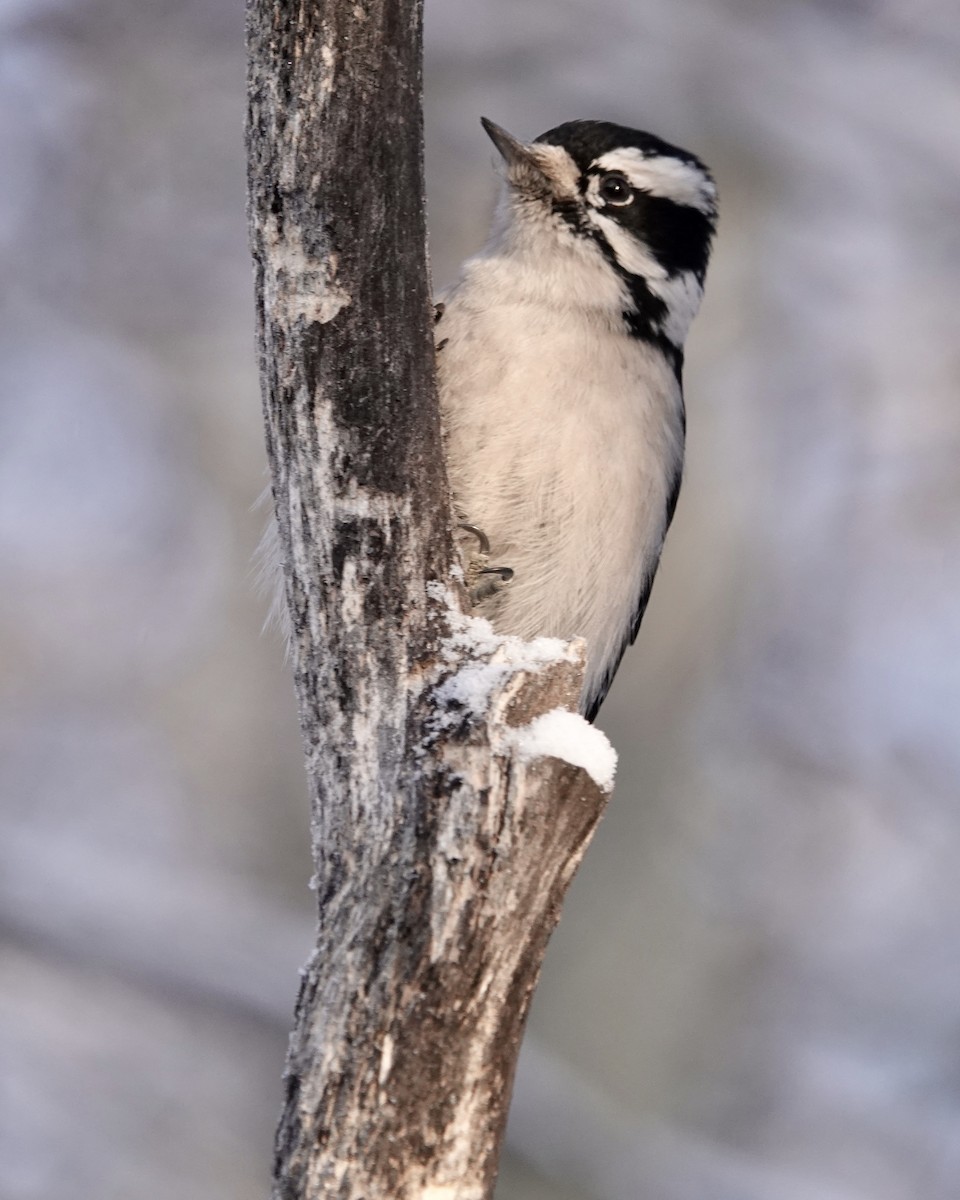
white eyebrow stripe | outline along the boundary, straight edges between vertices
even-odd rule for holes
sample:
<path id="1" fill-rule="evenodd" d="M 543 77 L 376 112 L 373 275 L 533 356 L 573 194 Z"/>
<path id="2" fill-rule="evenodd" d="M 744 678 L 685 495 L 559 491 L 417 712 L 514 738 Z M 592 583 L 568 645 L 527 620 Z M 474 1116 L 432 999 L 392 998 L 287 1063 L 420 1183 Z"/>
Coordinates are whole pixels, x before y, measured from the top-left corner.
<path id="1" fill-rule="evenodd" d="M 707 216 L 714 216 L 716 209 L 716 187 L 698 167 L 673 157 L 659 156 L 648 158 L 637 147 L 625 147 L 610 151 L 596 160 L 595 166 L 604 171 L 618 171 L 627 177 L 632 185 L 649 193 L 696 209 Z"/>

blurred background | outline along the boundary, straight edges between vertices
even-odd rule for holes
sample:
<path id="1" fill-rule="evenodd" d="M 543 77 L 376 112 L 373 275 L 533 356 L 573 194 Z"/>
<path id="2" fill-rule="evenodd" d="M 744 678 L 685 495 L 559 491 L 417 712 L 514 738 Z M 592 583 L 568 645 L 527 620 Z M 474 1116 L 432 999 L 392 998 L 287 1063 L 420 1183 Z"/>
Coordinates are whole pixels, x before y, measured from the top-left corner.
<path id="1" fill-rule="evenodd" d="M 483 113 L 525 138 L 573 117 L 601 117 L 649 129 L 704 156 L 718 176 L 723 216 L 704 307 L 688 346 L 689 457 L 686 481 L 648 617 L 599 721 L 622 755 L 616 796 L 572 891 L 545 966 L 519 1076 L 498 1200 L 955 1200 L 960 1185 L 960 14 L 952 0 L 449 0 L 428 4 L 426 98 L 432 266 L 438 288 L 482 241 L 494 195 L 493 152 L 477 121 Z M 306 795 L 291 684 L 249 565 L 264 517 L 250 507 L 266 483 L 253 345 L 251 272 L 244 229 L 244 28 L 238 0 L 0 0 L 0 788 L 0 1196 L 5 1200 L 252 1200 L 264 1197 L 297 972 L 313 940 Z"/>

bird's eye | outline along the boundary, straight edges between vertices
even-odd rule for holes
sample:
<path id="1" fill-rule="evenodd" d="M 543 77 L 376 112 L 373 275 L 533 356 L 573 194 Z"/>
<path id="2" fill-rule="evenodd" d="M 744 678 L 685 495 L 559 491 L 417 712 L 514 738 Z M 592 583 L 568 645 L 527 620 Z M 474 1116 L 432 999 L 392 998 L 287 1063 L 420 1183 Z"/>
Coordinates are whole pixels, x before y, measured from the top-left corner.
<path id="1" fill-rule="evenodd" d="M 633 200 L 633 191 L 627 179 L 620 173 L 608 173 L 601 178 L 598 189 L 599 196 L 607 203 L 615 205 L 627 205 Z"/>

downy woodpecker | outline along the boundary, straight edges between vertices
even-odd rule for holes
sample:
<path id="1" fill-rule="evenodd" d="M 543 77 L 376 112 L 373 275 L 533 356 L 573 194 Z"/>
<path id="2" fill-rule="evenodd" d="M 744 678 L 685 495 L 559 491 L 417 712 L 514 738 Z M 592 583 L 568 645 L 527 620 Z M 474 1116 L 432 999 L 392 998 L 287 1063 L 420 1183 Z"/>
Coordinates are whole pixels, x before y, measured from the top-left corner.
<path id="1" fill-rule="evenodd" d="M 683 463 L 685 416 L 681 379 L 684 341 L 700 301 L 717 212 L 715 183 L 700 159 L 649 134 L 607 122 L 573 120 L 525 145 L 485 118 L 482 123 L 504 160 L 504 184 L 487 247 L 463 266 L 459 281 L 441 298 L 436 326 L 439 384 L 448 467 L 475 610 L 503 634 L 586 638 L 587 666 L 580 711 L 593 720 L 626 649 L 637 635 L 677 499 Z"/>

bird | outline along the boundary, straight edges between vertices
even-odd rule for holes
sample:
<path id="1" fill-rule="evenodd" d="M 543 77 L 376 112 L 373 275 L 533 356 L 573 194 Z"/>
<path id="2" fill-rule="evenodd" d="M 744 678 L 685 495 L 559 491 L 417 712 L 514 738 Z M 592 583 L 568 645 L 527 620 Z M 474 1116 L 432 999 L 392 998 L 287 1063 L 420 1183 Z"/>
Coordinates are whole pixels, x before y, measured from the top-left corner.
<path id="1" fill-rule="evenodd" d="M 686 422 L 682 380 L 685 338 L 700 305 L 717 218 L 717 189 L 712 175 L 699 157 L 646 132 L 603 120 L 570 120 L 525 144 L 486 117 L 480 120 L 502 159 L 502 186 L 487 244 L 461 266 L 459 278 L 439 299 L 435 326 L 439 396 L 446 462 L 473 611 L 504 635 L 586 640 L 586 665 L 579 710 L 591 723 L 596 717 L 626 650 L 637 636 L 677 502 L 682 476 Z"/>

